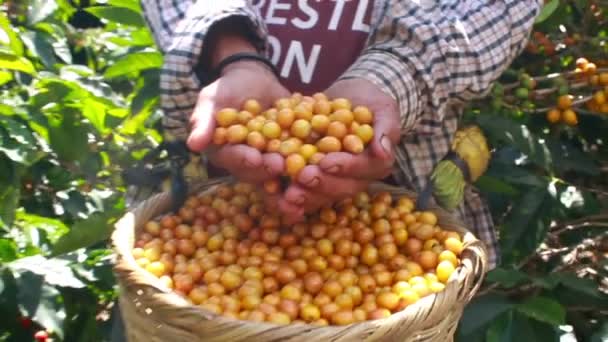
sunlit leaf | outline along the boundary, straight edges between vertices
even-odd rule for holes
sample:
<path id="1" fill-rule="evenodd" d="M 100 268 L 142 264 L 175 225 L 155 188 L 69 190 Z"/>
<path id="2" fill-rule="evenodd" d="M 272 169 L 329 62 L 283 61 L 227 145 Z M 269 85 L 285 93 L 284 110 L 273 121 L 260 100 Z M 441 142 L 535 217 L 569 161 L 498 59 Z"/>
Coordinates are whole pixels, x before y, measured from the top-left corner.
<path id="1" fill-rule="evenodd" d="M 45 283 L 42 276 L 29 272 L 23 272 L 16 278 L 18 290 L 17 297 L 17 301 L 20 309 L 24 316 L 30 317 L 44 327 L 51 330 L 61 338 L 63 335 L 63 323 L 66 316 L 64 307 L 61 304 L 61 294 L 56 288 Z"/>
<path id="2" fill-rule="evenodd" d="M 72 226 L 69 233 L 60 238 L 60 240 L 54 245 L 53 252 L 55 254 L 60 254 L 65 253 L 89 246 L 108 238 L 112 229 L 107 216 L 99 213 L 95 213 L 85 220 L 77 222 L 76 224 Z"/>
<path id="3" fill-rule="evenodd" d="M 23 56 L 24 50 L 23 45 L 17 33 L 10 23 L 4 12 L 0 12 L 0 29 L 8 40 L 7 42 L 1 42 L 9 45 L 13 53 L 17 56 Z"/>
<path id="4" fill-rule="evenodd" d="M 33 228 L 40 229 L 45 231 L 51 243 L 55 243 L 58 239 L 69 231 L 69 229 L 64 223 L 59 220 L 55 219 L 27 213 L 22 211 L 18 211 L 16 215 L 16 220 L 19 225 L 25 228 Z"/>
<path id="5" fill-rule="evenodd" d="M 540 14 L 536 17 L 535 22 L 536 24 L 541 23 L 550 17 L 555 11 L 558 7 L 560 2 L 559 0 L 551 0 L 542 7 Z"/>
<path id="6" fill-rule="evenodd" d="M 58 7 L 56 1 L 40 0 L 31 0 L 30 3 L 28 15 L 28 21 L 32 25 L 44 20 L 52 14 Z"/>
<path id="7" fill-rule="evenodd" d="M 35 74 L 36 72 L 34 66 L 28 59 L 24 57 L 20 57 L 10 54 L 0 52 L 0 69 L 6 69 L 19 71 L 24 72 L 30 74 Z"/>
<path id="8" fill-rule="evenodd" d="M 87 99 L 83 104 L 83 116 L 88 119 L 95 128 L 101 133 L 106 133 L 108 130 L 105 124 L 106 108 L 102 103 L 96 101 L 91 99 Z"/>
<path id="9" fill-rule="evenodd" d="M 3 71 L 0 71 L 0 86 L 1 86 L 14 79 L 12 73 Z"/>
<path id="10" fill-rule="evenodd" d="M 111 7 L 101 6 L 99 7 L 91 7 L 84 9 L 88 12 L 98 17 L 117 23 L 131 26 L 142 27 L 146 24 L 141 14 L 129 8 L 125 7 Z"/>
<path id="11" fill-rule="evenodd" d="M 109 0 L 108 3 L 109 5 L 119 7 L 125 7 L 130 9 L 138 13 L 141 13 L 142 11 L 139 1 L 135 0 Z"/>
<path id="12" fill-rule="evenodd" d="M 112 78 L 152 68 L 160 68 L 162 65 L 163 59 L 161 54 L 157 52 L 139 52 L 137 53 L 131 53 L 116 62 L 107 69 L 104 74 L 105 77 Z"/>
<path id="13" fill-rule="evenodd" d="M 70 261 L 57 258 L 46 258 L 40 255 L 36 255 L 19 259 L 8 264 L 8 267 L 16 271 L 28 271 L 43 277 L 45 282 L 52 285 L 61 287 L 80 288 L 86 286 L 83 282 L 76 278 L 72 270 L 69 266 Z"/>
<path id="14" fill-rule="evenodd" d="M 30 31 L 26 32 L 21 36 L 25 45 L 27 46 L 29 51 L 43 63 L 46 68 L 52 68 L 57 61 L 54 54 L 53 47 L 51 43 L 52 39 L 51 36 L 43 32 Z"/>
<path id="15" fill-rule="evenodd" d="M 0 238 L 0 263 L 7 263 L 12 261 L 16 259 L 17 257 L 17 247 L 14 241 L 6 239 Z M 0 293 L 2 292 L 0 289 Z"/>

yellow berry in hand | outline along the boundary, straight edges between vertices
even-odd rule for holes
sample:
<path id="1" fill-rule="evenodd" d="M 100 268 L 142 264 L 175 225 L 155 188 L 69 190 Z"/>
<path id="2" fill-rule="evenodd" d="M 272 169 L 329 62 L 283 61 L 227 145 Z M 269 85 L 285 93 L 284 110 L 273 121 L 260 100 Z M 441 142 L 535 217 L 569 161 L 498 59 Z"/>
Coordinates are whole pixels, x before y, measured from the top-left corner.
<path id="1" fill-rule="evenodd" d="M 248 133 L 249 133 L 247 129 L 244 125 L 238 124 L 228 127 L 226 134 L 227 142 L 231 144 L 238 144 L 244 142 L 247 138 Z"/>
<path id="2" fill-rule="evenodd" d="M 331 136 L 327 136 L 320 139 L 317 143 L 317 147 L 319 151 L 324 153 L 339 152 L 342 148 L 340 140 L 335 137 Z"/>
<path id="3" fill-rule="evenodd" d="M 338 121 L 334 121 L 329 124 L 327 130 L 327 136 L 336 137 L 334 138 L 340 139 L 344 138 L 347 135 L 348 131 L 347 126 L 343 123 Z"/>
<path id="4" fill-rule="evenodd" d="M 342 142 L 344 149 L 345 150 L 352 153 L 357 154 L 358 154 L 364 151 L 364 146 L 363 142 L 358 136 L 350 134 L 350 135 L 345 136 Z"/>
<path id="5" fill-rule="evenodd" d="M 289 156 L 289 155 L 297 153 L 300 149 L 302 145 L 301 141 L 299 139 L 295 138 L 290 138 L 286 140 L 281 142 L 279 149 L 279 153 L 285 157 Z"/>
<path id="6" fill-rule="evenodd" d="M 373 115 L 372 113 L 367 107 L 363 106 L 358 106 L 353 109 L 354 120 L 360 124 L 371 124 L 373 121 Z"/>
<path id="7" fill-rule="evenodd" d="M 243 105 L 243 110 L 247 111 L 253 114 L 253 115 L 257 115 L 261 113 L 262 109 L 261 105 L 257 100 L 253 99 L 249 99 L 248 101 L 247 99 Z"/>
<path id="8" fill-rule="evenodd" d="M 233 108 L 227 108 L 220 110 L 216 115 L 216 120 L 219 126 L 222 127 L 228 127 L 236 122 L 238 114 L 237 110 Z"/>
<path id="9" fill-rule="evenodd" d="M 337 110 L 328 117 L 332 121 L 336 121 L 341 122 L 347 126 L 348 126 L 354 121 L 354 117 L 351 111 L 346 109 L 341 109 Z"/>
<path id="10" fill-rule="evenodd" d="M 345 98 L 337 98 L 331 101 L 332 111 L 337 111 L 343 109 L 350 111 L 352 107 L 351 101 Z"/>
<path id="11" fill-rule="evenodd" d="M 292 124 L 291 129 L 290 131 L 292 135 L 301 139 L 305 139 L 310 135 L 311 131 L 311 124 L 307 121 L 302 119 L 298 119 Z"/>
<path id="12" fill-rule="evenodd" d="M 311 144 L 305 144 L 301 146 L 299 152 L 304 158 L 304 159 L 308 161 L 313 155 L 317 153 L 318 150 L 316 146 Z"/>
<path id="13" fill-rule="evenodd" d="M 247 140 L 247 144 L 252 147 L 258 149 L 256 150 L 263 151 L 266 147 L 266 139 L 260 132 L 254 131 L 248 133 Z"/>
<path id="14" fill-rule="evenodd" d="M 280 110 L 277 115 L 277 122 L 280 126 L 281 128 L 286 129 L 290 128 L 293 123 L 295 119 L 295 115 L 293 110 L 289 108 L 285 108 L 285 109 Z"/>
<path id="15" fill-rule="evenodd" d="M 223 127 L 217 127 L 214 132 L 213 139 L 213 144 L 218 145 L 222 145 L 226 143 L 227 141 L 227 129 Z"/>
<path id="16" fill-rule="evenodd" d="M 311 125 L 313 130 L 318 133 L 324 134 L 327 130 L 330 123 L 330 120 L 328 116 L 324 115 L 321 115 L 317 114 L 319 115 L 314 115 L 311 120 Z"/>
<path id="17" fill-rule="evenodd" d="M 306 166 L 306 160 L 301 155 L 297 154 L 293 154 L 289 156 L 288 156 L 285 162 L 286 164 L 286 173 L 291 176 L 296 176 L 299 172 L 300 170 Z"/>
<path id="18" fill-rule="evenodd" d="M 281 135 L 281 129 L 278 123 L 277 123 L 273 121 L 269 121 L 265 122 L 262 129 L 262 133 L 266 138 L 271 139 L 278 139 Z"/>
<path id="19" fill-rule="evenodd" d="M 369 142 L 373 139 L 374 133 L 373 128 L 369 125 L 367 124 L 363 124 L 356 128 L 355 133 L 364 143 L 368 143 Z"/>

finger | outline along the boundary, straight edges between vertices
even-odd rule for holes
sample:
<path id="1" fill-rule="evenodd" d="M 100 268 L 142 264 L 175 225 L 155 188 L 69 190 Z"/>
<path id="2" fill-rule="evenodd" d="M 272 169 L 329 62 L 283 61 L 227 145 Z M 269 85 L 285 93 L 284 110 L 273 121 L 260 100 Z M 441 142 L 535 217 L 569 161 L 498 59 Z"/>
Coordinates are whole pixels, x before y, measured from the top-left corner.
<path id="1" fill-rule="evenodd" d="M 278 153 L 262 153 L 263 162 L 263 166 L 266 172 L 269 177 L 276 177 L 281 175 L 284 169 L 285 159 Z"/>
<path id="2" fill-rule="evenodd" d="M 200 98 L 195 107 L 190 119 L 191 128 L 191 132 L 187 140 L 187 144 L 190 149 L 195 152 L 200 152 L 211 143 L 216 125 L 214 114 L 216 111 L 216 104 L 207 99 Z"/>
<path id="3" fill-rule="evenodd" d="M 211 162 L 227 170 L 241 180 L 251 182 L 259 183 L 271 178 L 263 164 L 263 159 L 261 153 L 255 149 L 245 145 L 227 145 L 210 151 L 209 155 Z"/>
<path id="4" fill-rule="evenodd" d="M 318 167 L 313 166 L 303 169 L 298 177 L 298 183 L 290 186 L 286 191 L 284 197 L 288 201 L 297 205 L 302 205 L 307 202 L 328 199 L 332 201 L 342 199 L 353 195 L 365 189 L 368 183 L 367 181 L 352 178 L 342 177 L 337 177 L 323 173 Z M 313 198 L 313 194 L 320 196 Z"/>
<path id="5" fill-rule="evenodd" d="M 394 145 L 399 141 L 400 135 L 400 125 L 398 113 L 394 106 L 384 106 L 375 112 L 374 121 L 374 136 L 369 146 L 373 156 L 382 160 L 390 160 L 394 158 Z"/>
<path id="6" fill-rule="evenodd" d="M 282 215 L 282 219 L 284 223 L 289 225 L 294 224 L 300 222 L 304 219 L 304 210 L 302 206 L 298 206 L 288 202 L 284 198 L 280 198 L 278 202 L 278 208 Z"/>
<path id="7" fill-rule="evenodd" d="M 342 152 L 330 153 L 322 159 L 319 165 L 320 169 L 325 173 L 338 177 L 352 177 L 360 179 L 375 180 L 384 178 L 390 174 L 395 160 L 394 155 L 388 159 L 378 159 L 372 157 L 372 152 L 367 150 L 357 156 L 350 153 Z M 311 177 L 303 170 L 302 176 Z M 304 178 L 302 181 L 306 181 Z"/>
<path id="8" fill-rule="evenodd" d="M 302 208 L 305 213 L 315 211 L 324 206 L 332 203 L 334 199 L 329 197 L 326 195 L 318 192 L 312 191 L 301 186 L 296 184 L 292 184 L 286 191 L 283 198 L 289 204 L 297 207 Z"/>

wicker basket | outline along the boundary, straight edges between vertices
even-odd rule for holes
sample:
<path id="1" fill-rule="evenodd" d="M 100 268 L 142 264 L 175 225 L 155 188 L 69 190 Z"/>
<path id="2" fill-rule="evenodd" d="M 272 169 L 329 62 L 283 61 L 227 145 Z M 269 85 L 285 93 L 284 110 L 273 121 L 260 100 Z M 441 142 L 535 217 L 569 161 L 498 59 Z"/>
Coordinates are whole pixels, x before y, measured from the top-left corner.
<path id="1" fill-rule="evenodd" d="M 160 193 L 143 202 L 123 217 L 116 225 L 112 238 L 117 256 L 115 270 L 120 288 L 119 301 L 126 329 L 126 335 L 129 342 L 150 341 L 191 342 L 196 341 L 221 342 L 253 341 L 257 342 L 280 341 L 334 341 L 338 342 L 349 341 L 451 341 L 464 307 L 478 290 L 486 270 L 486 255 L 482 244 L 451 215 L 440 209 L 431 208 L 437 215 L 441 226 L 445 229 L 459 232 L 464 235 L 465 248 L 461 256 L 461 264 L 451 277 L 444 291 L 423 298 L 406 309 L 387 318 L 344 326 L 319 327 L 301 324 L 282 326 L 270 324 L 235 320 L 220 316 L 190 304 L 184 299 L 164 286 L 153 276 L 138 266 L 131 254 L 134 242 L 135 233 L 140 230 L 145 222 L 169 210 L 170 198 L 169 193 Z M 405 190 L 378 183 L 369 188 L 371 192 L 385 190 L 397 195 L 416 196 Z M 198 185 L 195 192 L 209 191 L 225 179 Z"/>

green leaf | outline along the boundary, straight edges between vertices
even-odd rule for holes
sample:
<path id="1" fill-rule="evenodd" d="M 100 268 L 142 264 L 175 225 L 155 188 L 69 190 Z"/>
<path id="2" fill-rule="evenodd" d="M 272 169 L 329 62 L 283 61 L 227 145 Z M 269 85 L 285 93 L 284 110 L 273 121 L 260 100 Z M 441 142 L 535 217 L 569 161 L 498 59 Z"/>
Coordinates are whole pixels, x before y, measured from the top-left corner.
<path id="1" fill-rule="evenodd" d="M 149 70 L 143 73 L 142 72 L 143 78 L 141 88 L 137 92 L 131 103 L 131 113 L 134 115 L 140 114 L 147 115 L 141 112 L 145 110 L 148 111 L 152 110 L 153 106 L 158 102 L 159 98 L 159 76 L 160 76 L 158 72 L 152 72 L 155 70 Z"/>
<path id="2" fill-rule="evenodd" d="M 496 268 L 489 272 L 486 277 L 486 281 L 498 283 L 503 287 L 510 288 L 518 285 L 528 280 L 529 278 L 525 273 L 517 270 L 512 270 L 501 268 Z"/>
<path id="3" fill-rule="evenodd" d="M 17 246 L 14 241 L 6 239 L 0 239 L 0 262 L 3 263 L 7 263 L 12 261 L 16 259 L 17 257 Z"/>
<path id="4" fill-rule="evenodd" d="M 128 8 L 138 13 L 142 13 L 142 9 L 138 0 L 109 0 L 108 3 L 109 5 L 117 7 L 123 7 Z"/>
<path id="5" fill-rule="evenodd" d="M 13 77 L 12 73 L 3 71 L 0 71 L 0 86 L 2 86 L 11 81 L 12 79 L 13 81 Z"/>
<path id="6" fill-rule="evenodd" d="M 108 132 L 105 122 L 106 112 L 106 106 L 99 102 L 92 99 L 86 99 L 83 104 L 83 116 L 88 119 L 91 124 L 96 128 L 98 132 L 104 134 Z"/>
<path id="7" fill-rule="evenodd" d="M 86 247 L 104 240 L 108 238 L 111 232 L 112 227 L 106 214 L 94 213 L 84 220 L 78 222 L 72 226 L 69 233 L 61 237 L 57 243 L 53 247 L 53 255 L 62 254 Z"/>
<path id="8" fill-rule="evenodd" d="M 518 193 L 517 189 L 505 182 L 495 177 L 490 176 L 486 175 L 483 175 L 475 182 L 475 186 L 484 192 L 491 192 L 501 194 L 508 196 L 516 196 Z"/>
<path id="9" fill-rule="evenodd" d="M 559 0 L 551 0 L 551 1 L 543 6 L 540 13 L 535 20 L 535 24 L 541 23 L 550 17 L 555 11 L 558 8 L 559 4 Z"/>
<path id="10" fill-rule="evenodd" d="M 56 288 L 43 282 L 43 277 L 30 272 L 25 272 L 16 277 L 18 290 L 17 301 L 22 314 L 30 318 L 44 327 L 50 330 L 61 338 L 63 337 L 63 323 L 66 316 L 64 307 L 61 304 L 61 294 Z"/>
<path id="11" fill-rule="evenodd" d="M 127 55 L 113 64 L 105 71 L 104 76 L 108 78 L 112 78 L 153 68 L 160 68 L 163 62 L 163 58 L 161 54 L 157 52 L 140 52 L 136 53 L 131 53 Z"/>
<path id="12" fill-rule="evenodd" d="M 483 130 L 492 144 L 497 145 L 501 142 L 516 148 L 527 157 L 530 161 L 543 168 L 549 169 L 553 163 L 551 154 L 545 143 L 533 134 L 527 126 L 510 119 L 503 117 L 499 117 L 492 115 L 481 115 L 477 117 L 477 122 Z"/>
<path id="13" fill-rule="evenodd" d="M 564 307 L 558 302 L 550 298 L 539 296 L 528 299 L 515 307 L 517 311 L 539 321 L 545 322 L 554 325 L 560 325 L 564 324 L 566 312 Z"/>
<path id="14" fill-rule="evenodd" d="M 553 278 L 560 282 L 564 286 L 571 289 L 581 293 L 592 297 L 601 298 L 605 298 L 603 293 L 598 290 L 598 284 L 592 280 L 578 277 L 577 275 L 568 273 L 558 273 L 553 275 Z"/>
<path id="15" fill-rule="evenodd" d="M 50 242 L 55 243 L 59 238 L 67 233 L 69 229 L 64 223 L 57 219 L 54 219 L 27 213 L 23 211 L 18 211 L 16 217 L 17 224 L 21 226 L 26 229 L 36 228 L 45 231 Z"/>
<path id="16" fill-rule="evenodd" d="M 501 240 L 502 247 L 505 252 L 509 253 L 515 249 L 520 241 L 530 235 L 532 231 L 536 231 L 541 228 L 542 222 L 538 220 L 541 213 L 542 204 L 548 199 L 548 192 L 543 189 L 532 189 L 522 196 L 513 206 L 511 212 L 503 225 Z"/>
<path id="17" fill-rule="evenodd" d="M 43 277 L 45 282 L 54 286 L 74 288 L 82 288 L 87 286 L 75 276 L 71 268 L 69 267 L 70 261 L 57 258 L 52 258 L 48 259 L 40 255 L 31 256 L 19 259 L 7 265 L 15 271 L 28 271 Z"/>
<path id="18" fill-rule="evenodd" d="M 65 111 L 63 117 L 60 118 L 56 116 L 49 119 L 49 136 L 51 148 L 58 154 L 60 158 L 69 161 L 75 161 L 83 159 L 88 152 L 88 132 L 85 126 L 80 122 L 78 120 L 76 115 L 69 115 L 70 111 Z"/>
<path id="19" fill-rule="evenodd" d="M 503 314 L 493 321 L 486 332 L 486 342 L 509 342 L 513 341 L 512 336 L 513 312 L 509 310 L 509 311 Z"/>
<path id="20" fill-rule="evenodd" d="M 28 17 L 28 21 L 30 25 L 33 25 L 44 20 L 50 16 L 58 7 L 56 1 L 40 0 L 31 0 L 30 3 Z"/>
<path id="21" fill-rule="evenodd" d="M 24 52 L 23 45 L 16 32 L 17 32 L 11 25 L 7 17 L 4 12 L 0 12 L 0 28 L 4 33 L 8 39 L 6 43 L 10 46 L 13 53 L 17 56 L 23 56 Z"/>
<path id="22" fill-rule="evenodd" d="M 19 205 L 20 189 L 16 186 L 4 186 L 0 188 L 0 226 L 10 227 L 14 220 L 15 212 Z"/>
<path id="23" fill-rule="evenodd" d="M 84 9 L 88 12 L 100 18 L 106 19 L 106 20 L 117 23 L 132 26 L 141 27 L 145 26 L 145 22 L 141 14 L 129 8 L 125 7 L 97 6 Z"/>
<path id="24" fill-rule="evenodd" d="M 473 299 L 465 308 L 461 321 L 459 323 L 458 333 L 463 342 L 467 340 L 466 336 L 475 332 L 480 329 L 484 329 L 486 325 L 513 307 L 506 297 L 495 294 L 487 294 Z"/>
<path id="25" fill-rule="evenodd" d="M 29 31 L 22 34 L 22 38 L 29 51 L 43 63 L 45 67 L 50 69 L 57 63 L 57 59 L 55 57 L 53 47 L 50 41 L 54 40 L 49 34 L 42 32 L 33 31 Z"/>
<path id="26" fill-rule="evenodd" d="M 33 65 L 27 58 L 23 57 L 19 57 L 15 55 L 2 52 L 0 52 L 0 69 L 6 69 L 19 71 L 33 75 L 36 71 Z"/>
<path id="27" fill-rule="evenodd" d="M 567 143 L 547 138 L 546 143 L 551 152 L 552 157 L 554 161 L 554 168 L 563 173 L 563 172 L 574 171 L 583 174 L 593 176 L 599 175 L 600 171 L 598 163 L 589 155 Z"/>
<path id="28" fill-rule="evenodd" d="M 18 315 L 17 296 L 18 289 L 17 284 L 10 269 L 0 267 L 0 317 L 15 317 Z"/>

